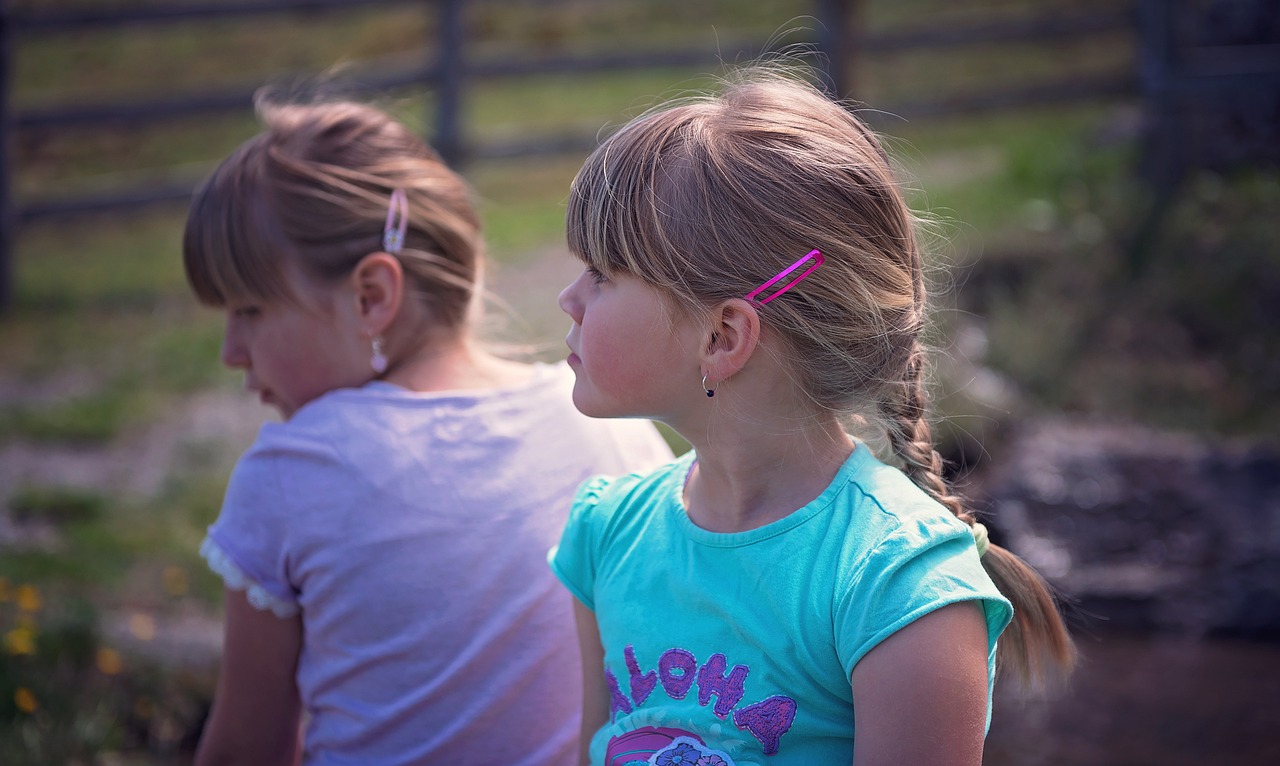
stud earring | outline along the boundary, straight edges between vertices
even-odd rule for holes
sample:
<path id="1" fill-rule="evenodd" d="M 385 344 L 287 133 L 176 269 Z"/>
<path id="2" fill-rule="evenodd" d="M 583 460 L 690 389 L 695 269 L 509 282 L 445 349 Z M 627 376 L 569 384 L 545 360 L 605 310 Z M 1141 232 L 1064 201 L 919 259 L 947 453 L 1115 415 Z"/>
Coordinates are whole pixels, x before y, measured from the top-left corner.
<path id="1" fill-rule="evenodd" d="M 388 360 L 384 353 L 381 336 L 376 336 L 372 338 L 372 352 L 370 360 L 370 365 L 373 371 L 377 374 L 381 374 L 385 372 L 388 366 Z"/>
<path id="2" fill-rule="evenodd" d="M 707 387 L 707 375 L 704 374 L 702 378 L 702 387 L 708 398 L 714 397 L 716 391 Z"/>

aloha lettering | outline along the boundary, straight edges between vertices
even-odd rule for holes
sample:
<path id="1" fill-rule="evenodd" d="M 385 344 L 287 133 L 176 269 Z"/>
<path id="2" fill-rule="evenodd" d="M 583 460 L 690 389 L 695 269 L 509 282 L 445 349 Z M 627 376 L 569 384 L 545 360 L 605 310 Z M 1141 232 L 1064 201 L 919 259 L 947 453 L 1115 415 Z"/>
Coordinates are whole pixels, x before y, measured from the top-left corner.
<path id="1" fill-rule="evenodd" d="M 630 697 L 623 693 L 617 677 L 606 666 L 605 677 L 611 700 L 611 717 L 619 713 L 628 714 L 645 702 L 659 684 L 672 700 L 684 700 L 696 683 L 698 704 L 706 708 L 715 696 L 712 712 L 723 721 L 731 712 L 734 725 L 748 732 L 759 741 L 766 756 L 777 753 L 781 738 L 792 726 L 797 708 L 795 701 L 787 696 L 776 695 L 741 708 L 737 707 L 744 697 L 749 667 L 735 664 L 729 671 L 726 655 L 716 653 L 700 666 L 692 652 L 676 647 L 666 650 L 659 658 L 656 670 L 642 671 L 632 645 L 626 645 L 623 654 L 629 677 Z"/>

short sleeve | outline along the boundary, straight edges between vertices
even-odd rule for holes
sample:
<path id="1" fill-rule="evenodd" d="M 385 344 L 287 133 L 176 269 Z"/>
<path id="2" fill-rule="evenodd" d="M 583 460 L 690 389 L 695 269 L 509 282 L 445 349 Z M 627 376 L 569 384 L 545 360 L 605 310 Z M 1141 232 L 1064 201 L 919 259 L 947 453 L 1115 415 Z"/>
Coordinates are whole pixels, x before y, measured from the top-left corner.
<path id="1" fill-rule="evenodd" d="M 1012 618 L 1012 607 L 996 588 L 982 566 L 971 534 L 961 526 L 940 521 L 920 521 L 899 530 L 881 543 L 854 577 L 837 606 L 836 615 L 837 650 L 847 678 L 862 657 L 887 637 L 928 613 L 944 606 L 963 601 L 980 601 L 988 627 L 988 654 L 993 653 L 997 639 Z"/>
<path id="2" fill-rule="evenodd" d="M 607 477 L 597 476 L 585 481 L 579 488 L 574 498 L 566 525 L 558 545 L 552 548 L 548 554 L 548 562 L 553 572 L 578 600 L 594 611 L 594 590 L 600 543 L 601 511 L 599 507 L 601 498 L 613 480 Z"/>
<path id="3" fill-rule="evenodd" d="M 199 551 L 212 570 L 222 577 L 226 586 L 234 590 L 243 590 L 252 605 L 282 617 L 292 616 L 299 611 L 296 591 L 289 582 L 287 562 L 287 531 L 291 510 L 279 478 L 281 454 L 277 451 L 254 448 L 241 457 L 232 473 L 218 519 L 209 529 Z"/>

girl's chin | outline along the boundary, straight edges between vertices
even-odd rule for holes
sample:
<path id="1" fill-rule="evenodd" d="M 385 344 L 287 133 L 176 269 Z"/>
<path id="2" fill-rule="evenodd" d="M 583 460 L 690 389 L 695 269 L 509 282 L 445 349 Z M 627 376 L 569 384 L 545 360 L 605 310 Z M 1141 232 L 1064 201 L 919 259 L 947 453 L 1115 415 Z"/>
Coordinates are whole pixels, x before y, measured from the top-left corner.
<path id="1" fill-rule="evenodd" d="M 581 389 L 581 380 L 578 385 L 575 386 L 572 397 L 575 408 L 581 413 L 589 417 L 597 418 L 612 417 L 612 413 L 603 412 L 596 402 Z"/>
<path id="2" fill-rule="evenodd" d="M 649 416 L 622 408 L 615 403 L 611 405 L 606 402 L 602 402 L 579 387 L 575 387 L 572 399 L 576 409 L 585 416 L 598 419 L 615 419 L 648 418 Z"/>

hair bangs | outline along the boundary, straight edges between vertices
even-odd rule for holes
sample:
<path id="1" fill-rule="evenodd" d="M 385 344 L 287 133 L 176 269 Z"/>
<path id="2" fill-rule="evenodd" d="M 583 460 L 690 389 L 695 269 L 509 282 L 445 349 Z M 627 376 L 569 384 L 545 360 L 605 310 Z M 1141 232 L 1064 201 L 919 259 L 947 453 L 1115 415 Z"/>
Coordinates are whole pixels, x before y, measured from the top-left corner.
<path id="1" fill-rule="evenodd" d="M 194 195 L 183 237 L 183 259 L 187 280 L 200 302 L 208 306 L 221 307 L 235 302 L 289 299 L 293 297 L 286 280 L 284 264 L 289 245 L 273 220 L 262 177 L 265 142 L 260 137 L 249 142 L 220 165 Z"/>
<path id="2" fill-rule="evenodd" d="M 610 156 L 611 144 L 607 142 L 596 149 L 589 157 L 572 182 L 566 217 L 567 241 L 571 253 L 587 265 L 607 275 L 618 272 L 635 273 L 634 263 L 624 255 L 633 248 L 635 200 L 627 199 L 628 195 L 616 174 L 624 173 Z"/>
<path id="3" fill-rule="evenodd" d="M 678 192 L 685 186 L 670 179 L 688 171 L 688 132 L 697 115 L 685 108 L 651 113 L 609 137 L 587 159 L 571 186 L 566 219 L 568 244 L 571 252 L 585 263 L 607 275 L 616 272 L 632 274 L 660 288 L 675 288 L 687 277 L 689 260 L 698 256 L 691 251 L 690 215 L 697 215 Z"/>

